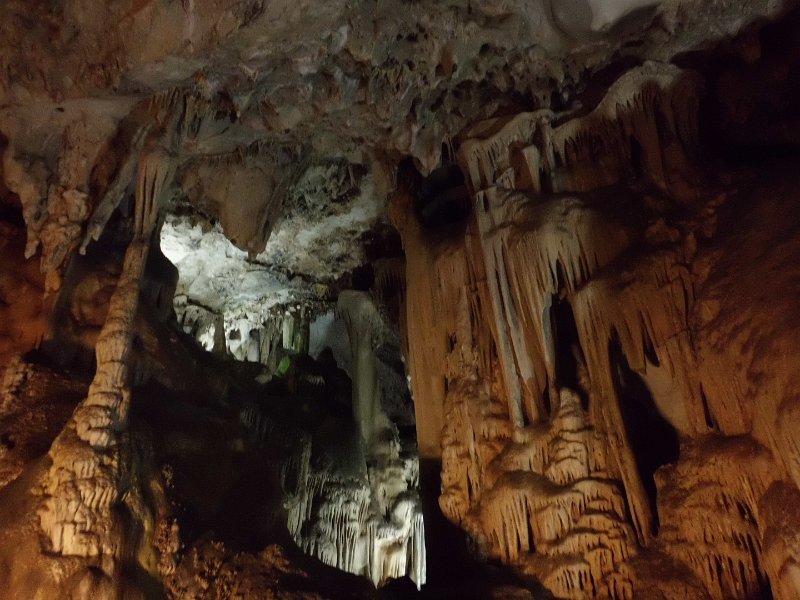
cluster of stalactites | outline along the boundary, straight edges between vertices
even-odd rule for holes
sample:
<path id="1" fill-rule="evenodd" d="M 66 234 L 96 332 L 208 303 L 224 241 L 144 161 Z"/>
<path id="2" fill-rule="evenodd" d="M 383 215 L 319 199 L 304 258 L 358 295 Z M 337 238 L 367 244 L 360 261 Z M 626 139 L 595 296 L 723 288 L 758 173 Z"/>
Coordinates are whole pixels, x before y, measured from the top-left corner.
<path id="1" fill-rule="evenodd" d="M 468 138 L 459 148 L 458 155 L 473 193 L 495 186 L 535 193 L 582 192 L 613 184 L 627 175 L 645 176 L 666 192 L 675 192 L 677 171 L 693 172 L 689 159 L 697 149 L 697 110 L 701 89 L 700 77 L 671 65 L 648 63 L 628 71 L 613 84 L 602 101 L 587 115 L 565 120 L 548 109 L 520 114 L 510 119 L 499 118 L 476 125 L 466 134 Z"/>
<path id="2" fill-rule="evenodd" d="M 609 477 L 609 465 L 601 439 L 591 426 L 576 393 L 562 389 L 558 410 L 549 423 L 529 427 L 514 433 L 490 428 L 474 429 L 482 413 L 493 412 L 489 395 L 480 393 L 465 381 L 448 396 L 447 444 L 443 461 L 443 494 L 439 502 L 448 518 L 460 524 L 478 540 L 483 540 L 485 551 L 538 577 L 560 597 L 579 598 L 600 596 L 623 599 L 632 598 L 632 580 L 625 563 L 636 552 L 635 536 L 627 521 L 627 507 L 621 486 Z"/>
<path id="3" fill-rule="evenodd" d="M 383 514 L 375 511 L 375 492 L 366 480 L 339 478 L 334 474 L 313 471 L 300 495 L 289 504 L 289 529 L 294 539 L 303 551 L 329 565 L 351 573 L 368 577 L 377 588 L 392 579 L 408 576 L 419 588 L 425 583 L 426 559 L 424 540 L 424 524 L 418 496 L 407 491 L 392 498 L 390 510 Z"/>
<path id="4" fill-rule="evenodd" d="M 303 551 L 329 565 L 354 574 L 368 577 L 377 588 L 392 579 L 407 576 L 420 588 L 426 581 L 426 555 L 423 517 L 418 493 L 419 481 L 419 464 L 416 456 L 399 456 L 397 439 L 380 458 L 371 461 L 362 473 L 345 473 L 330 465 L 319 467 L 311 464 L 312 443 L 309 436 L 302 437 L 300 442 L 288 440 L 286 445 L 294 448 L 282 462 L 280 472 L 287 511 L 287 527 L 294 540 Z M 286 436 L 257 410 L 242 414 L 243 423 L 260 438 L 273 440 Z"/>
<path id="5" fill-rule="evenodd" d="M 556 364 L 558 360 L 551 316 L 553 301 L 569 301 L 578 334 L 577 347 L 571 350 L 586 358 L 583 376 L 599 400 L 588 407 L 593 422 L 609 435 L 613 463 L 623 480 L 637 532 L 644 543 L 648 540 L 653 518 L 624 431 L 613 375 L 615 367 L 609 355 L 610 344 L 618 343 L 632 368 L 648 377 L 663 374 L 673 381 L 683 400 L 675 402 L 674 395 L 655 396 L 655 403 L 680 433 L 706 433 L 703 398 L 695 372 L 688 328 L 693 291 L 690 276 L 682 262 L 682 253 L 671 250 L 657 253 L 629 265 L 630 271 L 609 271 L 605 269 L 628 249 L 630 236 L 624 227 L 576 199 L 562 198 L 531 205 L 521 193 L 490 191 L 478 193 L 476 216 L 479 237 L 469 242 L 478 246 L 480 263 L 468 271 L 482 274 L 480 302 L 469 306 L 469 323 L 487 323 L 491 332 L 490 338 L 473 331 L 469 338 L 493 345 L 477 352 L 477 356 L 496 354 L 511 422 L 517 428 L 551 419 L 543 397 L 557 388 Z M 491 360 L 485 367 L 479 365 L 478 372 L 484 378 L 493 369 Z M 653 353 L 656 365 L 647 357 L 649 348 Z"/>
<path id="6" fill-rule="evenodd" d="M 279 466 L 287 513 L 287 527 L 297 545 L 307 553 L 336 568 L 369 578 L 377 588 L 392 579 L 407 576 L 420 588 L 426 581 L 426 557 L 424 525 L 419 495 L 419 462 L 415 453 L 402 452 L 397 428 L 390 423 L 381 409 L 374 348 L 384 326 L 374 302 L 367 293 L 347 291 L 340 294 L 336 313 L 347 325 L 353 359 L 353 419 L 357 427 L 340 431 L 337 451 L 325 446 L 313 449 L 313 455 L 326 458 L 312 462 L 312 436 L 289 436 L 258 408 L 252 407 L 242 412 L 241 420 L 258 441 L 269 442 L 289 450 Z"/>
<path id="7" fill-rule="evenodd" d="M 699 540 L 678 532 L 673 549 L 668 526 L 657 540 L 658 523 L 691 521 L 671 506 L 662 467 L 649 475 L 640 468 L 625 411 L 630 410 L 626 378 L 639 378 L 651 398 L 641 400 L 673 429 L 682 452 L 685 441 L 719 432 L 741 433 L 742 407 L 705 398 L 690 329 L 695 293 L 691 265 L 696 247 L 694 232 L 655 242 L 645 231 L 650 254 L 637 252 L 639 232 L 598 194 L 581 198 L 566 195 L 642 178 L 679 202 L 689 199 L 682 176 L 693 177 L 690 158 L 697 151 L 697 102 L 701 86 L 698 77 L 669 65 L 646 64 L 623 75 L 591 113 L 566 121 L 546 110 L 477 124 L 467 135 L 457 154 L 473 198 L 472 220 L 463 239 L 426 246 L 414 226 L 400 227 L 406 249 L 409 345 L 417 414 L 433 414 L 441 397 L 443 408 L 441 509 L 495 556 L 535 575 L 561 597 L 633 597 L 637 565 L 663 550 L 697 576 L 690 584 L 719 597 L 743 597 L 763 585 L 763 533 L 753 526 L 764 485 L 721 504 L 707 522 L 722 533 L 708 537 L 720 541 L 720 550 L 706 560 L 691 552 Z M 418 357 L 437 356 L 438 371 Z M 694 498 L 705 507 L 718 504 L 700 494 Z M 435 317 L 425 329 L 411 322 Z M 564 382 L 564 361 L 575 372 Z M 563 388 L 576 385 L 582 401 Z M 740 516 L 727 521 L 727 510 L 740 510 Z"/>
<path id="8" fill-rule="evenodd" d="M 227 315 L 190 302 L 184 296 L 176 299 L 175 310 L 178 322 L 184 332 L 192 336 L 207 351 L 231 356 L 237 360 L 261 363 L 273 374 L 277 371 L 284 352 L 307 354 L 309 350 L 310 327 L 313 311 L 308 305 L 296 305 L 288 307 L 274 307 L 263 313 L 240 313 Z"/>
<path id="9" fill-rule="evenodd" d="M 492 338 L 501 364 L 511 417 L 516 427 L 548 418 L 541 396 L 549 380 L 553 384 L 555 366 L 548 314 L 553 297 L 578 290 L 600 270 L 615 259 L 629 246 L 629 233 L 621 226 L 576 198 L 562 198 L 531 205 L 527 196 L 517 192 L 505 192 L 492 189 L 476 194 L 475 218 L 480 235 L 478 240 L 488 299 Z"/>
<path id="10" fill-rule="evenodd" d="M 763 557 L 764 552 L 763 533 L 760 528 L 759 513 L 774 509 L 764 502 L 766 491 L 777 481 L 768 451 L 749 437 L 736 436 L 725 438 L 698 438 L 684 444 L 681 461 L 659 472 L 659 509 L 663 523 L 659 537 L 661 545 L 690 568 L 714 600 L 760 597 L 766 587 L 767 566 Z M 769 573 L 777 581 L 781 579 L 779 571 Z M 794 597 L 794 592 L 790 595 L 782 595 L 777 597 Z"/>
<path id="11" fill-rule="evenodd" d="M 546 111 L 522 114 L 509 120 L 478 124 L 459 150 L 459 160 L 473 191 L 476 234 L 466 238 L 468 271 L 474 278 L 478 301 L 470 306 L 470 323 L 488 322 L 491 335 L 487 338 L 475 327 L 468 337 L 478 342 L 479 372 L 484 377 L 495 365 L 491 355 L 496 355 L 510 419 L 515 428 L 550 419 L 544 396 L 557 390 L 556 371 L 557 354 L 551 313 L 558 298 L 568 301 L 576 322 L 579 346 L 571 350 L 586 357 L 586 379 L 602 401 L 589 408 L 593 421 L 609 433 L 613 460 L 624 482 L 637 532 L 644 543 L 648 540 L 652 519 L 621 420 L 609 351 L 610 344 L 618 343 L 632 368 L 650 378 L 671 377 L 684 399 L 677 404 L 672 397 L 655 398 L 677 431 L 688 434 L 706 430 L 702 394 L 694 370 L 688 327 L 693 289 L 681 249 L 664 251 L 611 276 L 604 272 L 630 245 L 631 233 L 598 207 L 590 208 L 577 198 L 541 198 L 542 191 L 579 191 L 610 184 L 629 174 L 630 160 L 634 157 L 642 173 L 663 188 L 671 187 L 666 174 L 681 166 L 668 163 L 695 150 L 697 78 L 671 66 L 648 64 L 624 74 L 612 87 L 602 102 L 589 114 L 552 127 L 553 115 Z M 604 164 L 604 152 L 623 161 L 613 169 Z M 582 176 L 584 169 L 603 167 L 604 177 Z M 654 350 L 656 364 L 647 361 L 647 349 Z M 457 304 L 459 295 L 454 293 L 446 303 Z M 677 143 L 680 152 L 664 150 Z M 597 148 L 599 138 L 608 148 Z M 539 184 L 530 185 L 537 172 Z M 546 174 L 549 184 L 540 186 Z"/>
<path id="12" fill-rule="evenodd" d="M 30 258 L 41 248 L 41 268 L 46 277 L 46 291 L 54 294 L 61 286 L 61 275 L 75 250 L 85 253 L 89 244 L 99 239 L 113 213 L 125 199 L 140 162 L 153 152 L 165 151 L 172 155 L 203 150 L 203 141 L 214 137 L 229 126 L 230 106 L 221 106 L 218 99 L 212 101 L 196 86 L 174 88 L 158 93 L 134 104 L 124 104 L 127 114 L 113 109 L 88 118 L 85 112 L 74 118 L 59 108 L 62 118 L 52 118 L 53 126 L 62 128 L 58 135 L 48 136 L 47 142 L 40 148 L 26 147 L 26 136 L 20 135 L 10 141 L 2 156 L 4 179 L 8 188 L 19 196 L 27 229 L 26 257 Z M 234 153 L 240 161 L 263 150 L 259 142 Z M 106 172 L 113 174 L 98 199 L 92 198 L 89 192 L 103 182 Z"/>
<path id="13" fill-rule="evenodd" d="M 175 107 L 184 98 L 178 91 L 156 95 L 133 106 L 127 117 L 101 115 L 89 125 L 85 115 L 64 125 L 60 136 L 52 136 L 53 142 L 36 150 L 17 147 L 14 139 L 3 154 L 4 178 L 8 187 L 20 197 L 27 230 L 26 258 L 30 258 L 41 248 L 41 270 L 46 276 L 46 292 L 57 292 L 61 285 L 61 275 L 75 249 L 84 253 L 89 242 L 99 238 L 113 212 L 125 196 L 142 156 L 156 150 L 154 144 L 172 152 L 177 143 L 173 134 L 179 111 Z M 99 200 L 90 197 L 90 189 L 95 185 L 93 171 L 102 172 L 112 167 L 115 174 Z M 115 138 L 125 145 L 122 157 L 107 151 Z M 117 164 L 105 164 L 118 159 Z"/>

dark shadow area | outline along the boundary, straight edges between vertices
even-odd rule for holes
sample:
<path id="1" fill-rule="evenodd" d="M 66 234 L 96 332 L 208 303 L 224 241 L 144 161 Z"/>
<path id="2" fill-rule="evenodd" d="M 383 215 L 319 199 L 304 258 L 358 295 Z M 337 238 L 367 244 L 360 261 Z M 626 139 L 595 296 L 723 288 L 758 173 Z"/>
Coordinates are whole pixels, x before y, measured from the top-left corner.
<path id="1" fill-rule="evenodd" d="M 641 177 L 645 172 L 644 166 L 642 160 L 642 149 L 641 145 L 635 137 L 633 135 L 629 136 L 630 158 L 630 164 L 631 172 L 634 178 Z"/>
<path id="2" fill-rule="evenodd" d="M 709 430 L 717 430 L 718 428 L 715 420 L 712 413 L 704 390 L 701 385 L 700 391 L 701 399 L 704 411 L 704 415 L 706 424 Z"/>
<path id="3" fill-rule="evenodd" d="M 701 102 L 699 120 L 702 147 L 732 165 L 754 167 L 782 159 L 800 157 L 800 118 L 797 107 L 800 102 L 800 8 L 793 8 L 782 18 L 774 22 L 757 21 L 733 40 L 728 39 L 713 48 L 684 53 L 675 57 L 672 61 L 682 68 L 701 71 L 706 79 L 706 93 Z"/>
<path id="4" fill-rule="evenodd" d="M 587 114 L 599 105 L 605 96 L 609 88 L 622 76 L 631 69 L 640 66 L 643 62 L 640 57 L 630 56 L 621 56 L 621 57 L 593 72 L 580 95 L 581 107 L 579 114 Z"/>
<path id="5" fill-rule="evenodd" d="M 193 557 L 222 562 L 257 587 L 259 577 L 273 577 L 274 564 L 260 564 L 261 557 L 277 545 L 281 548 L 277 565 L 285 558 L 298 573 L 277 571 L 281 579 L 280 590 L 315 593 L 327 598 L 373 598 L 376 593 L 368 580 L 326 565 L 298 548 L 287 529 L 280 470 L 299 438 L 298 422 L 314 429 L 326 418 L 316 405 L 329 402 L 325 399 L 290 394 L 274 385 L 265 399 L 265 389 L 247 383 L 251 378 L 242 376 L 240 385 L 231 385 L 225 399 L 210 391 L 206 395 L 170 389 L 153 382 L 135 389 L 130 426 L 137 436 L 151 440 L 155 464 L 170 471 L 168 491 L 172 513 L 179 526 L 182 549 L 178 555 L 178 570 L 185 575 L 193 573 Z M 260 410 L 267 412 L 274 423 L 251 421 L 246 425 L 239 417 L 244 410 L 256 415 Z M 337 432 L 341 436 L 350 419 L 329 417 L 338 423 Z M 297 483 L 297 473 L 289 473 L 285 479 L 289 487 Z M 267 582 L 263 589 L 269 589 L 275 582 Z M 240 366 L 244 374 L 249 365 Z"/>
<path id="6" fill-rule="evenodd" d="M 20 229 L 25 227 L 21 202 L 17 194 L 13 192 L 6 186 L 5 179 L 4 168 L 1 160 L 0 163 L 0 220 Z M 8 147 L 8 138 L 0 132 L 0 155 L 4 154 Z"/>
<path id="7" fill-rule="evenodd" d="M 437 169 L 421 181 L 415 199 L 415 208 L 418 218 L 424 227 L 432 229 L 463 223 L 470 213 L 471 200 L 465 184 L 464 177 L 458 165 L 448 165 Z"/>
<path id="8" fill-rule="evenodd" d="M 15 227 L 22 228 L 26 225 L 23 218 L 21 209 L 16 206 L 8 204 L 0 204 L 0 220 Z M 2 194 L 2 186 L 0 186 L 0 194 Z"/>
<path id="9" fill-rule="evenodd" d="M 498 563 L 480 561 L 471 554 L 468 539 L 464 532 L 445 518 L 438 504 L 441 485 L 440 475 L 441 465 L 440 461 L 420 459 L 420 483 L 425 525 L 427 560 L 427 582 L 419 592 L 408 578 L 394 580 L 376 592 L 376 597 L 393 600 L 412 598 L 439 600 L 451 599 L 468 600 L 485 600 L 489 598 L 499 598 L 505 590 L 510 594 L 523 589 L 530 590 L 537 599 L 548 600 L 554 597 L 536 582 L 526 581 L 514 575 L 509 568 Z"/>
<path id="10" fill-rule="evenodd" d="M 569 302 L 558 295 L 553 295 L 550 314 L 555 356 L 556 388 L 568 388 L 578 393 L 584 411 L 589 409 L 589 397 L 580 382 L 579 369 L 579 360 L 583 361 L 583 353 L 572 308 Z"/>
<path id="11" fill-rule="evenodd" d="M 647 493 L 653 516 L 653 535 L 658 533 L 659 523 L 657 507 L 657 490 L 654 478 L 654 474 L 659 467 L 678 461 L 680 449 L 678 434 L 672 425 L 661 415 L 647 386 L 641 377 L 631 369 L 617 339 L 612 339 L 609 345 L 609 353 L 614 381 L 626 432 L 637 466 L 642 483 Z"/>

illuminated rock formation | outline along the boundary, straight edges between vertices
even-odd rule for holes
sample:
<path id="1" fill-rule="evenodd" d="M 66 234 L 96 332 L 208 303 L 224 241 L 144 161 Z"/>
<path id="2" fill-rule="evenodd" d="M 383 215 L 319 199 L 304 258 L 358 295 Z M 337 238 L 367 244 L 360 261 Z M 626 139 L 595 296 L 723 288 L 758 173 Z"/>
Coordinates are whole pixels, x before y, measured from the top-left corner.
<path id="1" fill-rule="evenodd" d="M 419 496 L 419 465 L 415 449 L 403 448 L 395 425 L 390 422 L 382 409 L 374 349 L 381 334 L 383 323 L 371 298 L 365 292 L 343 291 L 337 303 L 337 312 L 347 325 L 353 359 L 353 428 L 317 437 L 313 447 L 302 453 L 302 464 L 293 468 L 302 481 L 289 509 L 289 530 L 302 549 L 328 564 L 349 572 L 367 576 L 377 586 L 406 575 L 420 588 L 426 581 L 425 531 Z M 339 438 L 335 444 L 324 443 L 332 434 Z"/>
<path id="2" fill-rule="evenodd" d="M 86 399 L 78 405 L 70 422 L 51 447 L 50 456 L 53 462 L 45 484 L 46 499 L 40 512 L 41 527 L 49 541 L 50 551 L 66 556 L 97 557 L 99 566 L 107 577 L 118 580 L 118 562 L 124 555 L 121 527 L 114 516 L 117 505 L 123 501 L 134 514 L 141 511 L 139 493 L 129 472 L 131 459 L 124 434 L 127 426 L 130 398 L 129 354 L 133 338 L 133 323 L 137 308 L 141 278 L 158 217 L 160 197 L 170 178 L 170 159 L 163 154 L 151 153 L 142 158 L 138 166 L 134 234 L 125 256 L 125 263 L 109 307 L 108 315 L 97 341 L 97 370 Z"/>
<path id="3" fill-rule="evenodd" d="M 429 447 L 442 447 L 442 511 L 476 541 L 482 551 L 536 577 L 560 597 L 633 598 L 645 584 L 647 567 L 665 555 L 695 574 L 691 589 L 714 598 L 750 598 L 768 590 L 763 541 L 774 515 L 758 518 L 760 500 L 781 477 L 774 432 L 764 437 L 747 424 L 748 401 L 741 392 L 711 393 L 719 367 L 705 371 L 697 356 L 699 331 L 692 326 L 697 304 L 698 278 L 692 267 L 700 240 L 714 235 L 713 211 L 724 201 L 687 157 L 697 155 L 696 117 L 697 78 L 674 68 L 649 65 L 623 75 L 593 111 L 552 128 L 553 115 L 546 111 L 478 124 L 467 132 L 457 154 L 474 202 L 460 237 L 451 235 L 436 246 L 424 243 L 432 234 L 406 218 L 409 197 L 396 196 L 393 209 L 406 248 L 408 341 L 418 418 L 444 410 L 442 437 L 427 429 Z M 662 202 L 688 205 L 693 216 L 671 226 L 656 211 L 647 221 L 610 201 L 619 179 L 646 182 L 670 195 Z M 792 587 L 778 565 L 780 585 Z M 670 586 L 664 594 L 681 594 Z"/>
<path id="4" fill-rule="evenodd" d="M 350 341 L 353 365 L 353 417 L 359 428 L 365 447 L 369 450 L 377 438 L 380 431 L 387 428 L 389 424 L 381 408 L 380 389 L 377 380 L 376 359 L 374 351 L 382 324 L 378 311 L 371 299 L 364 293 L 345 291 L 340 296 L 337 303 L 337 314 L 346 324 Z"/>

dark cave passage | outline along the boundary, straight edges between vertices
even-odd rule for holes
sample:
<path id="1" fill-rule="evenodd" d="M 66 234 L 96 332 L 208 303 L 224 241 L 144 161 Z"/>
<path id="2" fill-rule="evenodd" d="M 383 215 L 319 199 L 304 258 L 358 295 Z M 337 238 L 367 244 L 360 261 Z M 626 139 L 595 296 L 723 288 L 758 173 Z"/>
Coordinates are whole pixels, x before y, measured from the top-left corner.
<path id="1" fill-rule="evenodd" d="M 612 339 L 609 345 L 609 353 L 614 381 L 626 432 L 637 466 L 642 483 L 647 493 L 653 517 L 653 535 L 658 534 L 659 524 L 657 501 L 657 489 L 654 476 L 658 467 L 678 461 L 680 450 L 679 438 L 676 430 L 663 416 L 657 407 L 650 391 L 641 377 L 631 369 L 617 339 Z"/>
<path id="2" fill-rule="evenodd" d="M 588 390 L 584 389 L 580 371 L 584 368 L 584 357 L 571 304 L 559 295 L 555 293 L 551 299 L 551 306 L 549 312 L 550 323 L 552 334 L 556 385 L 558 389 L 565 387 L 574 391 L 579 395 L 583 409 L 588 411 L 589 405 Z M 547 404 L 552 401 L 548 397 Z"/>

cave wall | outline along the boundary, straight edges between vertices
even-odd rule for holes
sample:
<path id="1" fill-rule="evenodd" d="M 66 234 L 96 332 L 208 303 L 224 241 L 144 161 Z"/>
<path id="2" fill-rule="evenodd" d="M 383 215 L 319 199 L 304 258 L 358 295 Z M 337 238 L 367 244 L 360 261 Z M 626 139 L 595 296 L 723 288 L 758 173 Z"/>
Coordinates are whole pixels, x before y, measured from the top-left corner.
<path id="1" fill-rule="evenodd" d="M 543 582 L 557 597 L 664 598 L 792 598 L 798 594 L 792 518 L 779 507 L 798 495 L 794 376 L 788 342 L 797 326 L 785 298 L 792 271 L 785 262 L 795 249 L 796 219 L 784 220 L 794 193 L 767 183 L 773 175 L 749 182 L 746 194 L 733 188 L 700 154 L 698 114 L 704 80 L 677 67 L 646 63 L 621 75 L 591 112 L 556 123 L 548 110 L 478 123 L 464 134 L 456 156 L 471 196 L 470 216 L 443 231 L 408 217 L 414 193 L 398 192 L 391 209 L 405 246 L 409 364 L 421 449 L 441 460 L 442 512 L 469 534 L 480 550 Z M 750 278 L 772 265 L 775 275 L 762 285 Z M 756 197 L 769 206 L 753 214 Z M 773 303 L 770 311 L 759 310 L 760 301 Z"/>
<path id="2" fill-rule="evenodd" d="M 222 454 L 215 468 L 227 480 L 245 445 L 226 391 L 237 376 L 215 377 L 170 321 L 174 276 L 154 247 L 163 207 L 177 195 L 223 230 L 251 259 L 261 253 L 288 199 L 285 187 L 314 159 L 335 159 L 352 180 L 352 164 L 371 164 L 374 188 L 391 188 L 394 165 L 404 156 L 431 179 L 421 192 L 395 194 L 390 209 L 405 246 L 405 281 L 395 282 L 398 264 L 375 267 L 377 290 L 398 298 L 421 456 L 441 462 L 441 511 L 470 535 L 482 557 L 498 559 L 565 598 L 795 598 L 800 587 L 797 505 L 800 481 L 796 354 L 797 177 L 789 166 L 764 162 L 760 146 L 796 141 L 797 44 L 748 33 L 731 45 L 734 65 L 704 79 L 691 70 L 702 57 L 677 54 L 732 36 L 753 19 L 777 15 L 782 2 L 674 2 L 610 28 L 641 2 L 519 3 L 335 3 L 319 12 L 315 3 L 218 3 L 204 14 L 195 3 L 121 2 L 93 17 L 80 2 L 28 3 L 12 0 L 2 5 L 0 147 L 3 151 L 0 256 L 0 465 L 4 546 L 0 556 L 0 582 L 23 597 L 113 597 L 161 586 L 180 596 L 235 583 L 258 596 L 258 561 L 284 563 L 279 551 L 232 555 L 215 541 L 199 540 L 184 556 L 164 489 L 169 482 L 150 456 L 155 444 Z M 156 404 L 164 390 L 148 388 L 151 379 L 170 390 L 164 395 L 222 436 L 175 433 L 155 441 L 129 422 L 132 396 Z M 700 141 L 704 119 L 728 127 L 719 144 L 758 142 L 735 172 L 704 160 Z M 233 355 L 274 363 L 278 320 L 260 330 L 242 322 Z M 571 104 L 589 74 L 622 56 L 625 72 L 580 106 Z M 378 582 L 386 571 L 421 573 L 421 523 L 415 520 L 413 561 L 404 561 L 386 538 L 387 561 L 372 573 Z M 221 348 L 219 319 L 196 311 L 181 315 L 181 325 L 196 334 Z M 298 215 L 286 235 L 296 247 L 315 207 Z M 369 222 L 382 210 L 378 193 L 362 197 Z M 351 557 L 338 562 L 335 543 L 318 552 L 338 564 L 365 566 Z M 459 150 L 441 179 L 434 170 L 455 146 Z M 334 501 L 322 524 L 344 516 Z M 347 543 L 349 527 L 326 531 Z M 349 505 L 357 512 L 369 503 L 361 496 Z M 174 399 L 181 394 L 201 397 L 197 404 Z M 699 106 L 705 89 L 717 102 Z"/>

